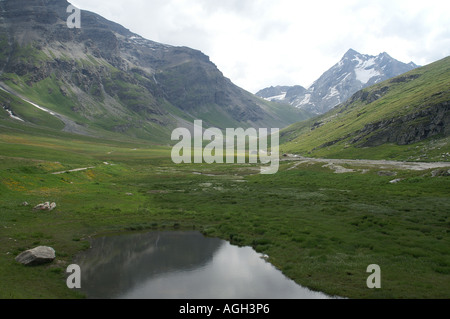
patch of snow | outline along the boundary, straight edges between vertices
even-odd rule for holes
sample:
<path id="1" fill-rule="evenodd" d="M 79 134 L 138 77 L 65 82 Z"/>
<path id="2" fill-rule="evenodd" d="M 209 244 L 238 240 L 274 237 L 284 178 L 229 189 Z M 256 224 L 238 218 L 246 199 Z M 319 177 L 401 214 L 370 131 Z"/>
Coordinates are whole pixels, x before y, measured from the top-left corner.
<path id="1" fill-rule="evenodd" d="M 24 122 L 25 122 L 24 120 L 14 115 L 11 110 L 7 109 L 5 108 L 7 107 L 3 107 L 6 112 L 8 112 L 9 116 L 13 119 L 18 120 Z M 3 92 L 10 93 L 2 87 L 0 85 L 0 90 L 5 91 Z"/>
<path id="2" fill-rule="evenodd" d="M 53 116 L 55 116 L 57 115 L 53 112 L 32 102 L 28 100 L 24 99 L 21 99 L 24 101 L 45 112 L 48 113 Z"/>
<path id="3" fill-rule="evenodd" d="M 340 96 L 338 95 L 340 94 L 336 87 L 335 85 L 334 87 L 330 88 L 330 92 L 327 96 L 326 99 L 330 99 L 336 96 Z"/>
<path id="4" fill-rule="evenodd" d="M 356 68 L 362 68 L 367 69 L 376 64 L 376 58 L 374 57 L 370 58 L 366 60 L 361 60 L 360 58 L 357 57 L 351 61 L 358 61 L 358 66 L 357 64 Z"/>
<path id="5" fill-rule="evenodd" d="M 365 68 L 369 68 L 374 65 L 376 65 L 376 58 L 374 57 L 372 58 L 371 58 L 365 62 L 363 63 L 363 67 Z"/>
<path id="6" fill-rule="evenodd" d="M 359 67 L 365 62 L 358 57 L 356 55 L 354 59 L 351 60 L 353 61 L 357 61 L 358 63 L 357 67 Z"/>
<path id="7" fill-rule="evenodd" d="M 268 97 L 270 98 L 265 98 L 265 100 L 270 101 L 281 101 L 285 99 L 287 94 L 287 92 L 283 92 L 283 94 L 276 96 Z"/>
<path id="8" fill-rule="evenodd" d="M 306 94 L 304 99 L 298 104 L 301 105 L 305 105 L 309 103 L 310 103 L 311 97 L 313 95 L 309 94 Z"/>
<path id="9" fill-rule="evenodd" d="M 20 97 L 22 100 L 43 111 L 50 114 L 50 115 L 55 116 L 57 115 L 53 112 L 32 102 L 28 100 L 21 97 Z M 12 94 L 12 93 L 6 90 L 2 87 L 0 85 L 0 89 L 5 92 Z M 7 111 L 9 112 L 8 109 Z"/>
<path id="10" fill-rule="evenodd" d="M 344 81 L 347 77 L 351 75 L 351 73 L 346 73 L 342 74 L 339 78 L 338 76 L 337 81 L 341 81 L 340 82 Z"/>
<path id="11" fill-rule="evenodd" d="M 361 83 L 366 84 L 370 81 L 371 78 L 382 75 L 381 74 L 381 73 L 374 69 L 373 67 L 376 63 L 375 58 L 371 58 L 366 61 L 361 61 L 363 60 L 357 59 L 361 62 L 359 64 L 355 69 L 355 73 L 357 78 Z"/>
<path id="12" fill-rule="evenodd" d="M 7 109 L 4 107 L 5 110 L 9 115 L 12 119 L 20 121 L 25 122 L 24 120 L 14 115 L 11 110 Z"/>
<path id="13" fill-rule="evenodd" d="M 363 84 L 367 84 L 370 80 L 371 78 L 382 75 L 380 73 L 374 69 L 356 69 L 355 71 L 357 79 L 358 80 Z"/>

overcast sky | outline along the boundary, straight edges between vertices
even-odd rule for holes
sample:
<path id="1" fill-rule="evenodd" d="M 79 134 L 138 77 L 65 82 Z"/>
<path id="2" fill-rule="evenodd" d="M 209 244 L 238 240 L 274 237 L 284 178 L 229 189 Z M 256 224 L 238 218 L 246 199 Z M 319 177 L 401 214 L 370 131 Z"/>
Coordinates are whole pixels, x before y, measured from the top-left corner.
<path id="1" fill-rule="evenodd" d="M 384 52 L 403 62 L 425 65 L 450 55 L 450 1 L 446 0 L 330 0 L 187 0 L 68 0 L 81 9 L 95 12 L 122 25 L 145 38 L 170 45 L 185 46 L 200 50 L 211 58 L 221 71 L 236 84 L 253 93 L 263 88 L 274 85 L 300 85 L 308 87 L 323 73 L 339 61 L 348 49 L 352 48 L 361 53 L 375 55 Z"/>

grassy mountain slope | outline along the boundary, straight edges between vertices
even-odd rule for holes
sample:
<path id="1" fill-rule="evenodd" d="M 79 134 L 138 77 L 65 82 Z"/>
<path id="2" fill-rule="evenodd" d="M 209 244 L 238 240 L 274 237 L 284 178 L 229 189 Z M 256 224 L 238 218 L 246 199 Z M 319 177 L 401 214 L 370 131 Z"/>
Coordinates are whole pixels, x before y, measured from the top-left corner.
<path id="1" fill-rule="evenodd" d="M 295 124 L 282 131 L 282 151 L 310 156 L 353 158 L 370 158 L 379 159 L 386 158 L 406 160 L 448 160 L 450 127 L 450 57 L 441 60 L 358 92 L 347 102 L 319 117 Z"/>

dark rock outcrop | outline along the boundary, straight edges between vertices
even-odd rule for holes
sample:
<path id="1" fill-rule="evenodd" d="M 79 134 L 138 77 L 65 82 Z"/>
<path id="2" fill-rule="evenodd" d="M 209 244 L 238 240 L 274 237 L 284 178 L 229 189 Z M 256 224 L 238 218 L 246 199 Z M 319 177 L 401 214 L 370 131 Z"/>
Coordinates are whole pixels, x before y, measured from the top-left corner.
<path id="1" fill-rule="evenodd" d="M 378 146 L 387 143 L 394 143 L 400 145 L 407 145 L 422 141 L 428 138 L 439 135 L 448 136 L 450 133 L 450 102 L 445 102 L 440 104 L 431 106 L 414 113 L 409 114 L 404 116 L 385 120 L 367 125 L 355 135 L 358 135 L 350 142 L 361 147 L 365 147 Z"/>

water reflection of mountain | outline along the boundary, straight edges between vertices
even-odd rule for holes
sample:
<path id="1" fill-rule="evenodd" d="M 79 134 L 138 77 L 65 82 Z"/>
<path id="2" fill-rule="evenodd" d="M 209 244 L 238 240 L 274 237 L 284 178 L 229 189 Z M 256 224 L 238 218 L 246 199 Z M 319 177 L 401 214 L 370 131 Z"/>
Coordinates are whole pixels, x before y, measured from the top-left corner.
<path id="1" fill-rule="evenodd" d="M 185 271 L 202 267 L 208 263 L 223 244 L 222 240 L 211 238 L 206 238 L 198 232 L 155 232 L 151 233 L 126 235 L 99 238 L 92 241 L 92 248 L 78 257 L 76 263 L 82 268 L 82 290 L 89 291 L 88 298 L 113 298 L 119 294 L 132 288 L 154 277 L 175 271 Z"/>

